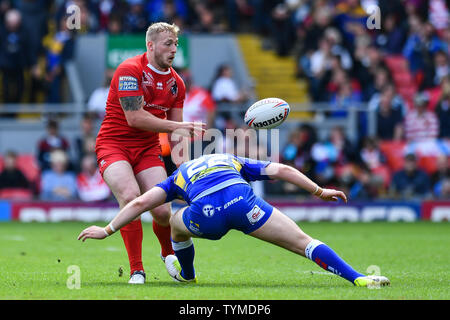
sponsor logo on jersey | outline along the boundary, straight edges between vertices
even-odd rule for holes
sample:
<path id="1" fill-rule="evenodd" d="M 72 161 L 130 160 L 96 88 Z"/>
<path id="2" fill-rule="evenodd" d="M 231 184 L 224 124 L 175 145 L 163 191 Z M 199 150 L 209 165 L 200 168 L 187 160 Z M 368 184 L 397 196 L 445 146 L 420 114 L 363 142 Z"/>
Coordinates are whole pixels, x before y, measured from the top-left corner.
<path id="1" fill-rule="evenodd" d="M 121 91 L 134 91 L 138 90 L 138 81 L 135 77 L 129 76 L 120 76 L 119 79 L 119 83 L 118 90 Z"/>
<path id="2" fill-rule="evenodd" d="M 173 95 L 177 95 L 178 89 L 176 81 L 172 86 L 170 90 L 172 94 Z"/>
<path id="3" fill-rule="evenodd" d="M 154 84 L 154 79 L 152 75 L 151 74 L 144 71 L 143 72 L 142 84 L 146 86 L 153 86 Z"/>
<path id="4" fill-rule="evenodd" d="M 157 82 L 156 89 L 161 90 L 163 90 L 163 83 L 161 82 Z"/>
<path id="5" fill-rule="evenodd" d="M 259 206 L 255 205 L 251 211 L 246 214 L 248 215 L 246 215 L 249 221 L 252 225 L 256 223 L 265 215 L 265 211 L 262 210 Z"/>
<path id="6" fill-rule="evenodd" d="M 214 214 L 215 210 L 213 206 L 209 204 L 205 205 L 204 205 L 202 209 L 203 214 L 207 217 L 212 217 Z"/>

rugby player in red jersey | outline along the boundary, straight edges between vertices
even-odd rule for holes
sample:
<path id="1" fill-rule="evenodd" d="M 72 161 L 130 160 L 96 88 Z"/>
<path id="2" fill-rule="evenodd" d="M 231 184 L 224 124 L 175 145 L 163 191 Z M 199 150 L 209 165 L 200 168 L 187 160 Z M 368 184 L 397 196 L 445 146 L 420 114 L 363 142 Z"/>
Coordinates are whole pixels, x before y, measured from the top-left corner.
<path id="1" fill-rule="evenodd" d="M 161 22 L 153 24 L 148 28 L 145 41 L 147 49 L 145 53 L 125 60 L 117 67 L 112 80 L 106 106 L 106 113 L 96 140 L 96 150 L 98 165 L 103 178 L 110 188 L 122 209 L 128 203 L 168 177 L 162 160 L 158 132 L 166 132 L 170 135 L 175 131 L 192 135 L 199 135 L 204 131 L 203 126 L 192 122 L 183 122 L 182 111 L 185 94 L 185 83 L 171 66 L 177 51 L 179 27 Z M 143 233 L 140 219 L 136 219 L 120 230 L 128 255 L 130 266 L 130 284 L 142 284 L 146 281 L 142 260 L 142 247 Z M 171 207 L 167 203 L 152 210 L 153 222 L 153 229 L 161 245 L 161 259 L 173 253 L 170 237 L 170 227 Z M 183 160 L 178 157 L 173 157 L 175 164 L 180 165 Z"/>

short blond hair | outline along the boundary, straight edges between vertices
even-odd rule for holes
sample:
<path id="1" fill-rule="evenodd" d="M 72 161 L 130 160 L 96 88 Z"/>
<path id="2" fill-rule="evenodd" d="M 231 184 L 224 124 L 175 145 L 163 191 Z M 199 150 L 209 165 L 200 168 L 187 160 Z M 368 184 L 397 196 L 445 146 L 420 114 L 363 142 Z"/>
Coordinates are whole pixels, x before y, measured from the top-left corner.
<path id="1" fill-rule="evenodd" d="M 168 32 L 172 33 L 177 36 L 178 36 L 179 31 L 179 27 L 178 26 L 174 24 L 170 24 L 163 22 L 158 22 L 151 24 L 148 28 L 146 32 L 146 43 L 150 42 L 155 40 L 156 36 L 157 35 L 163 32 Z"/>
<path id="2" fill-rule="evenodd" d="M 58 149 L 56 149 L 50 153 L 50 161 L 52 164 L 56 163 L 60 163 L 67 164 L 68 160 L 67 154 L 62 150 Z"/>

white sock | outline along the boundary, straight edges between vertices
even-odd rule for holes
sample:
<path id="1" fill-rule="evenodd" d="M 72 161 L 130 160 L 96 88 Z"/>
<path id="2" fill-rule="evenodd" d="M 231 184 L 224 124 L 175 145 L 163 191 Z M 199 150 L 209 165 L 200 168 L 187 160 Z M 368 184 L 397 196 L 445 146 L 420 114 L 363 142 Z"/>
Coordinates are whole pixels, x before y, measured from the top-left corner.
<path id="1" fill-rule="evenodd" d="M 314 239 L 306 246 L 305 252 L 305 256 L 309 259 L 312 260 L 312 254 L 315 248 L 320 245 L 324 243 L 318 240 Z"/>

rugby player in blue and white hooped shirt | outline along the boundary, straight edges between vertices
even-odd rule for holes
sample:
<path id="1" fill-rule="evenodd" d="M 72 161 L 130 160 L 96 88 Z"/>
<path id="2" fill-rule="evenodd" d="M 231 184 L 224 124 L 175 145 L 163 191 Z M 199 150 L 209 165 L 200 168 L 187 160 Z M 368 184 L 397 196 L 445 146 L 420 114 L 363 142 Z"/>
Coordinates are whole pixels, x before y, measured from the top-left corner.
<path id="1" fill-rule="evenodd" d="M 381 286 L 390 284 L 389 280 L 382 276 L 367 276 L 356 271 L 336 254 L 330 247 L 304 233 L 296 223 L 276 208 L 254 194 L 249 181 L 277 179 L 292 183 L 325 201 L 348 200 L 342 191 L 330 189 L 323 189 L 295 168 L 279 163 L 262 161 L 225 154 L 211 154 L 192 160 L 181 165 L 171 176 L 125 206 L 106 227 L 91 226 L 82 231 L 77 239 L 85 241 L 87 238 L 102 239 L 112 234 L 141 214 L 164 203 L 177 199 L 185 200 L 188 204 L 172 216 L 170 221 L 172 242 L 175 255 L 166 256 L 166 267 L 171 277 L 180 282 L 197 282 L 193 263 L 195 251 L 192 237 L 197 237 L 218 240 L 230 230 L 235 229 L 254 237 L 277 245 L 312 260 L 324 269 L 344 278 L 357 286 Z"/>

